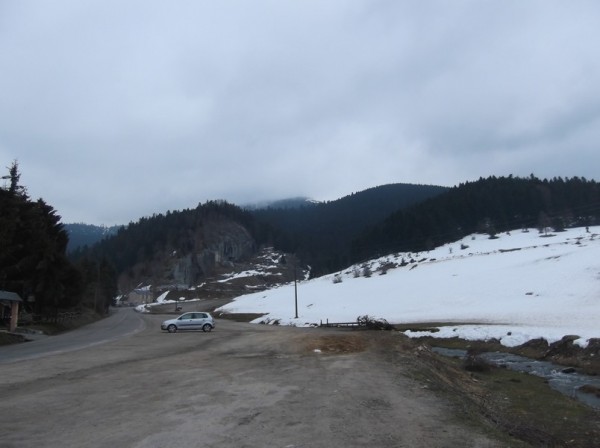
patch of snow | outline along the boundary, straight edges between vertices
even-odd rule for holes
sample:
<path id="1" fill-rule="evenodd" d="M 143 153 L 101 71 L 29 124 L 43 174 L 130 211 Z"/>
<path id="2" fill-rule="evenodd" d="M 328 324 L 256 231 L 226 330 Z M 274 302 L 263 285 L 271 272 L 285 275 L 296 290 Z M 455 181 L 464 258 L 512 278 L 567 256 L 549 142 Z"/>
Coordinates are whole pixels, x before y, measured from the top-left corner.
<path id="1" fill-rule="evenodd" d="M 142 313 L 147 313 L 151 311 L 148 309 L 146 304 L 142 304 L 140 305 L 139 305 L 134 308 L 135 310 L 136 311 Z"/>
<path id="2" fill-rule="evenodd" d="M 184 296 L 176 300 L 170 300 L 164 299 L 168 293 L 168 291 L 157 298 L 156 302 L 144 304 L 139 305 L 134 308 L 136 312 L 148 313 L 152 307 L 160 305 L 181 303 L 183 302 L 187 303 L 199 301 L 202 299 L 192 299 L 186 300 Z"/>
<path id="3" fill-rule="evenodd" d="M 299 318 L 308 325 L 315 325 L 322 321 L 339 322 L 355 321 L 360 315 L 381 316 L 391 323 L 453 322 L 457 325 L 440 326 L 440 332 L 430 334 L 435 337 L 459 337 L 467 339 L 497 339 L 507 346 L 519 345 L 531 339 L 540 338 L 553 342 L 570 333 L 581 337 L 575 342 L 584 347 L 590 338 L 600 337 L 600 327 L 597 322 L 600 311 L 600 226 L 587 232 L 585 228 L 570 229 L 546 238 L 535 230 L 527 232 L 519 230 L 498 234 L 498 238 L 490 239 L 488 235 L 476 234 L 426 252 L 416 253 L 394 253 L 323 277 L 297 282 Z M 296 325 L 294 283 L 270 290 L 241 296 L 217 310 L 222 312 L 269 314 L 268 321 L 286 325 Z M 369 278 L 362 276 L 366 265 L 372 273 Z M 406 332 L 411 337 L 421 336 L 422 332 Z M 336 277 L 343 281 L 334 282 Z"/>
<path id="4" fill-rule="evenodd" d="M 156 300 L 157 303 L 164 303 L 168 294 L 169 294 L 169 291 L 167 291 L 165 292 L 159 296 Z"/>

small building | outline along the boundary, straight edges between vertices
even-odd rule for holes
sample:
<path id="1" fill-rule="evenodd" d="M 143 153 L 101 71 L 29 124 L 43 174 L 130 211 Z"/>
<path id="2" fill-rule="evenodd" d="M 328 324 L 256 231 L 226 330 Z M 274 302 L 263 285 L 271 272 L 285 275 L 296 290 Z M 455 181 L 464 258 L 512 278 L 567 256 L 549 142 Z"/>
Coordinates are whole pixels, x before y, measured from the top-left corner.
<path id="1" fill-rule="evenodd" d="M 0 303 L 2 311 L 3 318 L 6 313 L 9 317 L 9 331 L 14 332 L 17 327 L 18 322 L 19 306 L 23 301 L 17 293 L 6 291 L 0 290 Z"/>

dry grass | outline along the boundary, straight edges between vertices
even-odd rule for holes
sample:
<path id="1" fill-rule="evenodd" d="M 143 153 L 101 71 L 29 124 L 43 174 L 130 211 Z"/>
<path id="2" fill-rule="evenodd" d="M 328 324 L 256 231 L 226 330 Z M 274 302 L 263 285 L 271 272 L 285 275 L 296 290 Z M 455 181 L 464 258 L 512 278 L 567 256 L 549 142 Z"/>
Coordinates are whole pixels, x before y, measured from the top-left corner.
<path id="1" fill-rule="evenodd" d="M 413 352 L 419 360 L 415 364 L 415 374 L 432 388 L 446 394 L 455 402 L 466 418 L 483 418 L 509 435 L 533 446 L 590 448 L 600 446 L 600 412 L 585 405 L 550 388 L 543 379 L 535 376 L 496 367 L 492 367 L 486 372 L 466 372 L 461 360 L 441 356 L 431 352 L 422 342 Z M 459 341 L 452 341 L 452 345 L 457 346 Z"/>
<path id="2" fill-rule="evenodd" d="M 318 352 L 326 354 L 343 354 L 361 352 L 366 350 L 368 346 L 368 340 L 360 333 L 339 333 L 341 334 L 327 335 L 321 335 L 312 337 L 305 341 L 305 351 L 310 352 Z"/>

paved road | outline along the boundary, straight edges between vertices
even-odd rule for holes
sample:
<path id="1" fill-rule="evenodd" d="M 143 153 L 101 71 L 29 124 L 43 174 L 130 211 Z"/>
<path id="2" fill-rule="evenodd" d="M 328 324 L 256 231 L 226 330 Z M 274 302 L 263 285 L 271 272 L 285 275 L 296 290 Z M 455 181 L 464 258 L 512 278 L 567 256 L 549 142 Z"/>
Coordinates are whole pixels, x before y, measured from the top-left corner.
<path id="1" fill-rule="evenodd" d="M 81 349 L 115 340 L 145 329 L 145 323 L 141 316 L 131 308 L 112 309 L 109 317 L 69 332 L 50 337 L 45 337 L 21 344 L 0 346 L 0 364 L 4 363 L 37 358 Z"/>
<path id="2" fill-rule="evenodd" d="M 55 349 L 52 354 L 0 363 L 0 445 L 4 448 L 46 447 L 132 447 L 137 448 L 195 446 L 221 447 L 507 447 L 506 441 L 499 442 L 477 423 L 463 417 L 452 404 L 434 393 L 414 375 L 415 356 L 399 347 L 400 336 L 385 332 L 352 332 L 335 330 L 291 328 L 248 324 L 218 320 L 216 330 L 210 333 L 196 332 L 168 334 L 159 330 L 160 321 L 166 316 L 129 314 L 126 309 L 105 324 L 118 328 L 120 319 L 141 319 L 145 323 L 142 330 L 100 344 L 88 339 L 85 332 L 73 333 L 83 344 L 74 349 Z"/>

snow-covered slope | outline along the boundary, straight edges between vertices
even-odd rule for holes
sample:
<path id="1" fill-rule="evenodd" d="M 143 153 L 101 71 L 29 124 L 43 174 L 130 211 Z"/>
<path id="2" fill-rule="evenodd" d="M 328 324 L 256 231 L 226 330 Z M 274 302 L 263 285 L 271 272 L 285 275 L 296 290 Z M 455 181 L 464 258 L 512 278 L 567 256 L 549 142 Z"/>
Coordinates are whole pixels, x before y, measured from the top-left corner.
<path id="1" fill-rule="evenodd" d="M 530 339 L 542 337 L 552 343 L 566 335 L 580 335 L 578 343 L 585 346 L 589 338 L 600 336 L 600 227 L 571 229 L 546 236 L 535 230 L 525 232 L 521 230 L 500 234 L 496 240 L 484 235 L 474 235 L 428 252 L 395 254 L 369 262 L 371 277 L 363 277 L 364 265 L 352 267 L 340 273 L 298 283 L 298 319 L 295 319 L 294 284 L 271 290 L 239 297 L 218 311 L 236 313 L 262 313 L 284 325 L 307 325 L 326 321 L 337 322 L 355 321 L 360 314 L 383 318 L 392 323 L 435 322 L 456 323 L 442 328 L 435 336 L 479 339 L 498 338 L 506 345 L 518 345 Z"/>

